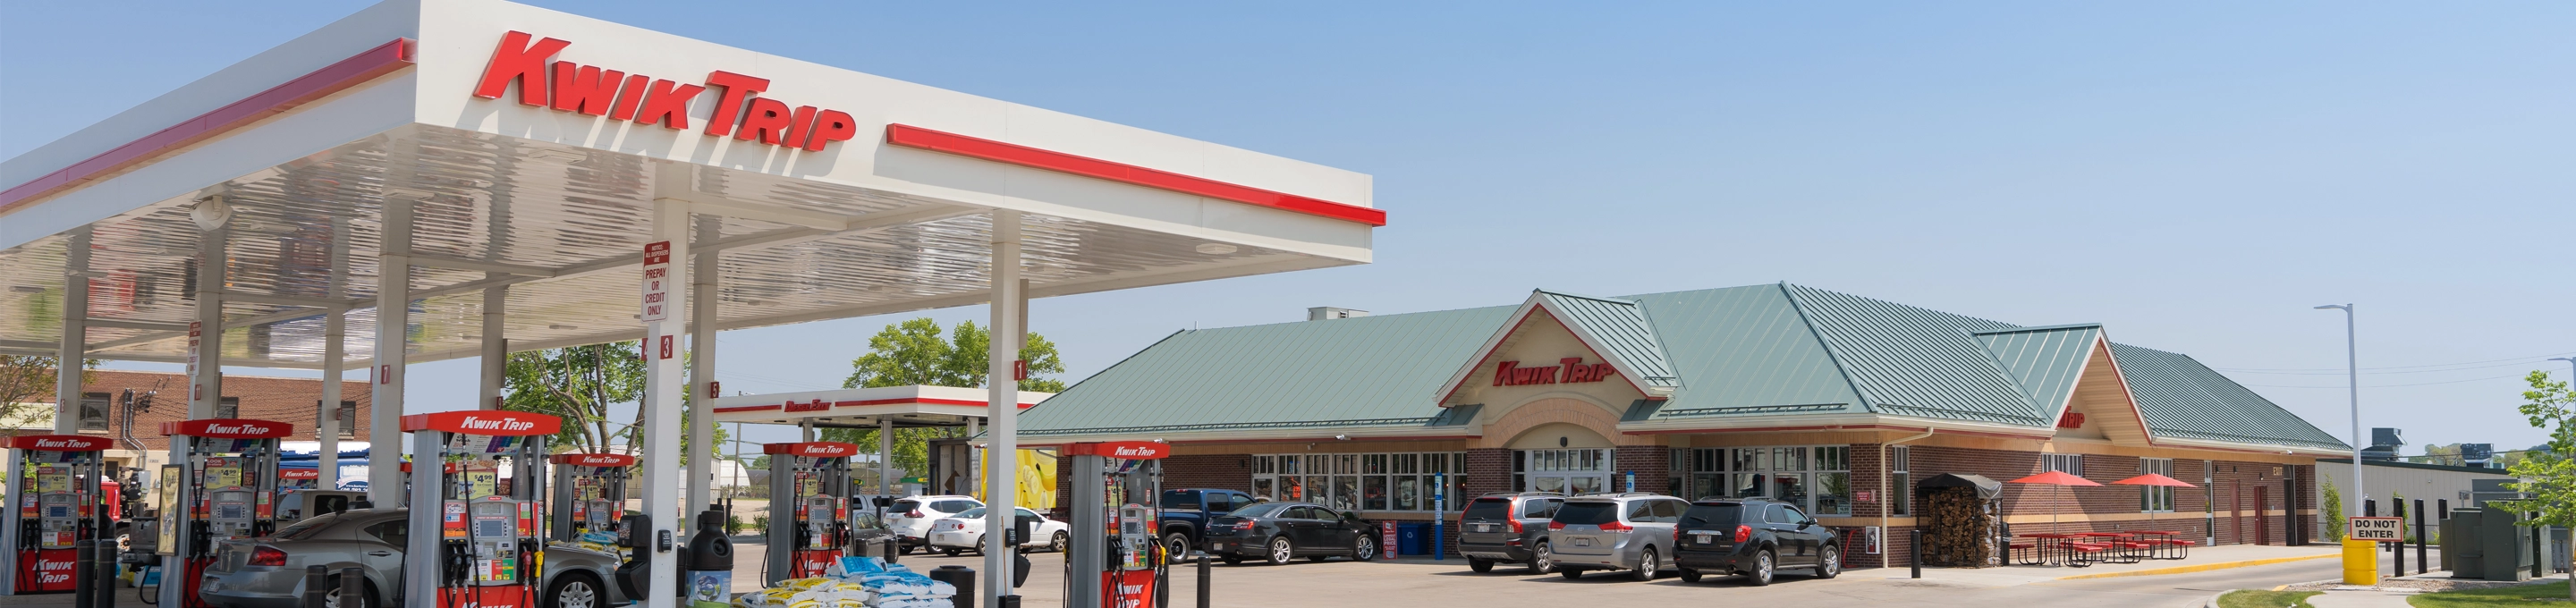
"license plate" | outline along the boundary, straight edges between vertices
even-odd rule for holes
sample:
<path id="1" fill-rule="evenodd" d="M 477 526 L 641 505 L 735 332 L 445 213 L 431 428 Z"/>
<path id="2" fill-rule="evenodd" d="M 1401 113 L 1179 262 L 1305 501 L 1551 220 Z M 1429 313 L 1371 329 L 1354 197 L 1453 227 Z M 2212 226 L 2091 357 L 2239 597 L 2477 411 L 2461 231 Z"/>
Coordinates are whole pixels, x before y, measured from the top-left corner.
<path id="1" fill-rule="evenodd" d="M 1575 538 L 1573 544 L 1577 547 L 1588 547 L 1592 545 L 1592 539 L 1586 538 Z"/>
<path id="2" fill-rule="evenodd" d="M 1493 524 L 1477 524 L 1474 531 L 1479 532 L 1492 532 L 1494 528 Z"/>
<path id="3" fill-rule="evenodd" d="M 1714 536 L 1709 534 L 1699 534 L 1694 536 L 1696 542 L 1706 544 L 1714 542 Z"/>

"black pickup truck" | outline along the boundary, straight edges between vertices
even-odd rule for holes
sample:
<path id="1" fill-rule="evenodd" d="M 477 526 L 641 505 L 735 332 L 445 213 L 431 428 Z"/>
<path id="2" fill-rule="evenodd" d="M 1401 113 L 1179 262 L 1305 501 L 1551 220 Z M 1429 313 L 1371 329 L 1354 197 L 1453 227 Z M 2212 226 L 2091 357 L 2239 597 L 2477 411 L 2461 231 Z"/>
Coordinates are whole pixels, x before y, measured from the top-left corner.
<path id="1" fill-rule="evenodd" d="M 1240 491 L 1220 489 L 1173 489 L 1162 491 L 1160 510 L 1163 542 L 1174 559 L 1187 555 L 1190 549 L 1204 542 L 1204 526 L 1209 520 L 1257 502 L 1252 496 Z"/>

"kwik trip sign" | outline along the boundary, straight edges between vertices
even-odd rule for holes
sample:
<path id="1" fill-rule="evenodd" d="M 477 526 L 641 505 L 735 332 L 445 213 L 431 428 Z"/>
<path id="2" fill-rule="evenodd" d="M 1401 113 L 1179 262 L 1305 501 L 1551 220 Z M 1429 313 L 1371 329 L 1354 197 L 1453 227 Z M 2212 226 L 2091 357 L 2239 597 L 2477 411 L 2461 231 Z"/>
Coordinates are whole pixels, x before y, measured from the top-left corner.
<path id="1" fill-rule="evenodd" d="M 42 451 L 102 451 L 112 446 L 106 438 L 71 435 L 24 435 L 10 438 L 6 447 Z"/>
<path id="2" fill-rule="evenodd" d="M 294 426 L 288 423 L 261 420 L 239 419 L 201 419 L 162 423 L 163 435 L 221 438 L 281 438 L 291 434 Z"/>
<path id="3" fill-rule="evenodd" d="M 563 465 L 601 467 L 615 467 L 632 466 L 637 460 L 633 456 L 618 454 L 588 453 L 575 453 L 573 454 L 557 454 L 552 457 L 553 463 Z"/>
<path id="4" fill-rule="evenodd" d="M 682 130 L 689 130 L 689 104 L 712 87 L 722 89 L 703 134 L 819 152 L 830 142 L 850 140 L 858 134 L 856 121 L 846 112 L 807 105 L 793 106 L 778 100 L 755 96 L 771 86 L 767 79 L 720 70 L 709 73 L 699 85 L 550 59 L 573 43 L 553 37 L 532 41 L 532 34 L 512 30 L 505 34 L 473 93 L 477 98 L 500 99 L 513 81 L 520 84 L 519 104 Z"/>
<path id="5" fill-rule="evenodd" d="M 1147 441 L 1118 441 L 1120 442 L 1080 443 L 1071 445 L 1067 450 L 1067 455 L 1094 455 L 1103 457 L 1136 460 L 1159 459 L 1170 456 L 1171 450 L 1169 444 Z"/>
<path id="6" fill-rule="evenodd" d="M 1617 371 L 1608 363 L 1584 364 L 1582 357 L 1562 358 L 1557 366 L 1525 367 L 1518 361 L 1503 361 L 1496 365 L 1493 386 L 1513 386 L 1599 382 L 1616 375 Z"/>
<path id="7" fill-rule="evenodd" d="M 859 448 L 855 444 L 840 442 L 804 442 L 802 443 L 779 443 L 763 445 L 763 454 L 779 454 L 810 457 L 845 457 L 859 454 Z"/>
<path id="8" fill-rule="evenodd" d="M 503 436 L 549 435 L 561 430 L 560 418 L 542 414 L 478 410 L 468 410 L 403 416 L 401 430 L 408 432 L 429 430 L 472 435 Z"/>

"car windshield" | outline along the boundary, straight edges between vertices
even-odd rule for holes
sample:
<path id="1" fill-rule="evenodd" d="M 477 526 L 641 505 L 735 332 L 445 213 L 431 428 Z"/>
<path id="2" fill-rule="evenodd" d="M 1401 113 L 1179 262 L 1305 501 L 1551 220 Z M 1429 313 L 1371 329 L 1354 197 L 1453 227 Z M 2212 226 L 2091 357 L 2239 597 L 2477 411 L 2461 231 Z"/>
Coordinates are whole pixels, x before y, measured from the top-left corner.
<path id="1" fill-rule="evenodd" d="M 1288 503 L 1277 503 L 1257 503 L 1234 511 L 1230 515 L 1238 517 L 1270 517 L 1288 505 Z"/>
<path id="2" fill-rule="evenodd" d="M 979 506 L 948 516 L 952 518 L 979 519 L 985 516 L 986 512 L 985 508 Z"/>
<path id="3" fill-rule="evenodd" d="M 891 510 L 898 512 L 908 512 L 916 510 L 921 506 L 921 502 L 914 500 L 899 500 L 893 503 Z"/>
<path id="4" fill-rule="evenodd" d="M 283 540 L 302 540 L 312 537 L 328 526 L 339 521 L 340 515 L 335 513 L 306 519 L 290 525 L 276 532 L 274 536 Z"/>
<path id="5" fill-rule="evenodd" d="M 1509 498 L 1490 497 L 1476 499 L 1469 504 L 1462 517 L 1469 519 L 1478 519 L 1499 520 L 1508 518 L 1510 509 L 1510 502 Z"/>
<path id="6" fill-rule="evenodd" d="M 1595 525 L 1617 521 L 1619 504 L 1611 502 L 1568 502 L 1563 505 L 1552 521 L 1573 525 Z"/>
<path id="7" fill-rule="evenodd" d="M 1742 510 L 1740 503 L 1720 503 L 1716 504 L 1694 505 L 1685 513 L 1679 524 L 1683 529 L 1725 529 L 1732 528 L 1740 524 L 1740 514 Z"/>
<path id="8" fill-rule="evenodd" d="M 852 526 L 859 528 L 873 528 L 882 527 L 875 513 L 858 512 L 853 514 L 852 519 Z"/>

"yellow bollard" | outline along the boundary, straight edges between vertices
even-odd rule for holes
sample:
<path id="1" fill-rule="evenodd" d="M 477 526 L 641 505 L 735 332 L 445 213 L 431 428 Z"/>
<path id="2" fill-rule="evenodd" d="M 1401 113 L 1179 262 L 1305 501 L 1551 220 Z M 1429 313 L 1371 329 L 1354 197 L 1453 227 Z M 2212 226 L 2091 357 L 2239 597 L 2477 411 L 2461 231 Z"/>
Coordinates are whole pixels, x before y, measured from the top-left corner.
<path id="1" fill-rule="evenodd" d="M 2349 585 L 2376 586 L 2379 577 L 2377 563 L 2378 543 L 2374 541 L 2356 540 L 2346 539 L 2343 543 L 2343 583 Z"/>

